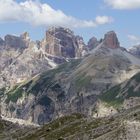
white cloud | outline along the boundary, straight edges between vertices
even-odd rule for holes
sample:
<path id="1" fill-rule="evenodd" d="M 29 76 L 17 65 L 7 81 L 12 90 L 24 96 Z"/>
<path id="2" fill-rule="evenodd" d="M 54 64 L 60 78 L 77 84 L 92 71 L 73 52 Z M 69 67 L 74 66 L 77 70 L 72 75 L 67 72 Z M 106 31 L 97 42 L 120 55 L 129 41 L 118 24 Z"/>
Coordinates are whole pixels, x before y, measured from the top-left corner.
<path id="1" fill-rule="evenodd" d="M 122 10 L 125 9 L 123 10 L 128 9 L 136 9 L 140 8 L 140 0 L 104 0 L 105 2 L 106 3 L 114 9 L 118 9 Z"/>
<path id="2" fill-rule="evenodd" d="M 86 27 L 95 27 L 99 25 L 110 23 L 112 22 L 112 18 L 111 17 L 103 16 L 98 16 L 94 19 L 96 20 L 81 20 L 71 16 L 65 14 L 65 13 L 60 10 L 56 10 L 54 9 L 50 6 L 48 4 L 35 1 L 31 0 L 26 0 L 25 2 L 21 2 L 19 3 L 14 0 L 0 0 L 0 22 L 18 21 L 23 22 L 29 23 L 29 24 L 37 26 L 63 26 L 79 28 Z"/>
<path id="3" fill-rule="evenodd" d="M 140 43 L 140 37 L 133 35 L 128 35 L 128 39 L 133 43 L 138 44 Z"/>
<path id="4" fill-rule="evenodd" d="M 109 22 L 113 22 L 113 18 L 106 16 L 97 16 L 95 20 L 96 22 L 96 24 L 105 24 Z"/>

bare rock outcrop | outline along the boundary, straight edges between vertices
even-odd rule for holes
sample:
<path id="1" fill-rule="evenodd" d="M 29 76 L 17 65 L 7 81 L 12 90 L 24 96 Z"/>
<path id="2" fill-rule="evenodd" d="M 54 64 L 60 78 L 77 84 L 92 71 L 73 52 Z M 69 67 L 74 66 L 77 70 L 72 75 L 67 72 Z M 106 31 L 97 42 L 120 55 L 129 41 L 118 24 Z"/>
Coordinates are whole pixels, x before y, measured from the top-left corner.
<path id="1" fill-rule="evenodd" d="M 42 47 L 47 53 L 52 55 L 55 56 L 67 58 L 73 58 L 82 56 L 83 50 L 85 50 L 85 45 L 82 37 L 76 36 L 74 34 L 71 30 L 67 28 L 57 27 L 52 27 L 46 32 L 46 36 L 41 43 L 42 45 Z"/>
<path id="2" fill-rule="evenodd" d="M 111 31 L 105 34 L 103 44 L 108 47 L 114 49 L 121 47 L 120 46 L 120 44 L 117 37 L 116 33 L 113 31 Z"/>
<path id="3" fill-rule="evenodd" d="M 96 37 L 92 37 L 88 42 L 88 45 L 87 45 L 90 51 L 91 50 L 95 48 L 95 47 L 99 45 L 99 42 Z"/>
<path id="4" fill-rule="evenodd" d="M 5 45 L 8 49 L 10 47 L 16 49 L 23 49 L 27 47 L 25 41 L 20 37 L 12 35 L 6 35 L 5 38 Z"/>

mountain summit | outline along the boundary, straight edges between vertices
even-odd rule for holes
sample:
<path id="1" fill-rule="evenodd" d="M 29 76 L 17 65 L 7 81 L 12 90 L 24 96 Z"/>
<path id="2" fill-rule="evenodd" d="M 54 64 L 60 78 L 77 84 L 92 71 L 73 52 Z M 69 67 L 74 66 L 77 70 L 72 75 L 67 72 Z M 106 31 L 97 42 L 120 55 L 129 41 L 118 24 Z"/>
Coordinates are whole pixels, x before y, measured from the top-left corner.
<path id="1" fill-rule="evenodd" d="M 114 49 L 121 47 L 120 46 L 120 44 L 117 37 L 116 33 L 113 31 L 109 31 L 111 32 L 107 32 L 104 37 L 103 44 L 108 47 Z"/>
<path id="2" fill-rule="evenodd" d="M 51 27 L 53 28 L 49 28 L 47 32 L 45 37 L 41 43 L 41 47 L 49 54 L 60 57 L 69 58 L 81 57 L 83 55 L 83 51 L 86 50 L 86 46 L 84 42 L 82 37 L 74 35 L 74 32 L 67 28 L 59 27 Z"/>

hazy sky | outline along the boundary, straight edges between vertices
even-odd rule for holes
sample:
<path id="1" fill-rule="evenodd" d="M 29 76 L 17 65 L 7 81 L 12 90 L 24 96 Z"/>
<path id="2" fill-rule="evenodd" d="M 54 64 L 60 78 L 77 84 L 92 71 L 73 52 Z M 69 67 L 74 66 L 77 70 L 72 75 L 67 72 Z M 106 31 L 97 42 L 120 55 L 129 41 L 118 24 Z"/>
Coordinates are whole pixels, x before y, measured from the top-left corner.
<path id="1" fill-rule="evenodd" d="M 63 26 L 71 28 L 77 34 L 82 36 L 86 42 L 93 36 L 96 36 L 99 40 L 107 31 L 114 30 L 117 34 L 120 42 L 123 47 L 130 47 L 135 44 L 140 44 L 140 0 L 0 0 L 0 36 L 2 37 L 7 34 L 14 34 L 18 35 L 25 31 L 29 32 L 32 39 L 34 40 L 38 40 L 42 39 L 48 27 L 53 26 Z"/>

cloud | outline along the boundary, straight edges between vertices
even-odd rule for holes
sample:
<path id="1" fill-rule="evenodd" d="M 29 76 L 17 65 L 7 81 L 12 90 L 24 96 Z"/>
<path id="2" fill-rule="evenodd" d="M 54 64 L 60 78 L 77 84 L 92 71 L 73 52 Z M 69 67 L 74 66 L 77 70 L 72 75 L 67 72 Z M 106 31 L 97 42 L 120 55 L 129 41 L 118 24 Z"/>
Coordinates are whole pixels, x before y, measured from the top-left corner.
<path id="1" fill-rule="evenodd" d="M 133 43 L 138 44 L 140 43 L 140 37 L 133 35 L 128 35 L 128 39 Z"/>
<path id="2" fill-rule="evenodd" d="M 115 20 L 113 18 L 106 16 L 97 16 L 95 20 L 96 22 L 96 24 L 101 24 L 99 25 L 104 24 L 105 24 L 109 22 L 113 22 Z"/>
<path id="3" fill-rule="evenodd" d="M 104 3 L 108 3 L 106 4 L 110 6 L 114 9 L 126 10 L 129 9 L 127 10 L 132 9 L 139 9 L 140 7 L 140 0 L 103 0 L 106 2 Z"/>
<path id="4" fill-rule="evenodd" d="M 54 9 L 46 3 L 42 3 L 38 1 L 28 0 L 27 0 L 23 2 L 19 2 L 19 3 L 14 0 L 0 0 L 0 22 L 9 22 L 13 21 L 18 22 L 24 22 L 28 23 L 32 25 L 39 26 L 63 26 L 79 28 L 90 27 L 95 27 L 99 25 L 110 23 L 112 22 L 112 18 L 107 16 L 98 16 L 94 19 L 96 20 L 81 20 L 71 16 L 67 15 L 63 12 L 60 10 L 56 10 Z"/>

